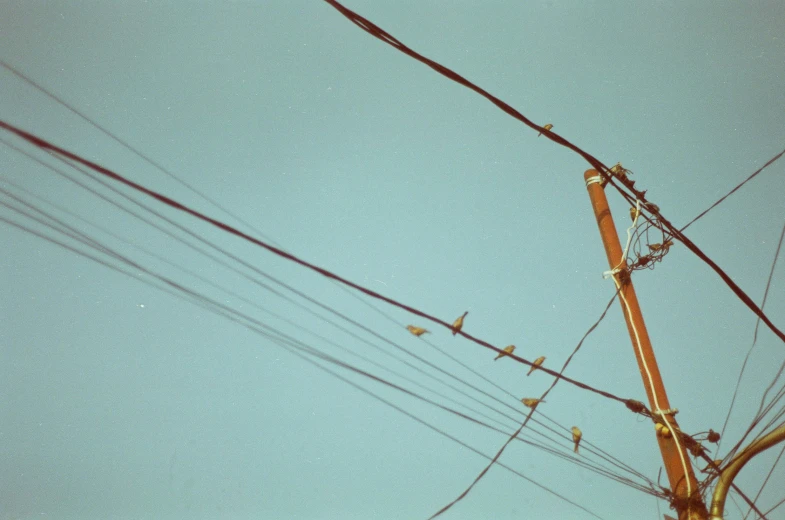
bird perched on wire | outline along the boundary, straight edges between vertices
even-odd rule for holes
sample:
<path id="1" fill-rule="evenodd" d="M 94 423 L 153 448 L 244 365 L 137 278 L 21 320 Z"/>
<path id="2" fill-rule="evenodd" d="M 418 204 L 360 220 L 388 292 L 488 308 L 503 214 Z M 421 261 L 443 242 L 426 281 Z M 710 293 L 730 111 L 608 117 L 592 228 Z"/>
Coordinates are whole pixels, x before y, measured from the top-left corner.
<path id="1" fill-rule="evenodd" d="M 426 333 L 430 333 L 431 332 L 426 329 L 421 327 L 419 327 L 412 325 L 408 325 L 407 324 L 406 329 L 414 335 L 419 337 L 420 336 Z"/>
<path id="2" fill-rule="evenodd" d="M 619 161 L 617 164 L 610 168 L 610 170 L 613 174 L 622 179 L 628 179 L 628 175 L 633 174 L 629 170 L 625 169 Z"/>
<path id="3" fill-rule="evenodd" d="M 574 452 L 577 453 L 579 452 L 579 445 L 582 437 L 582 433 L 580 429 L 576 426 L 573 426 L 571 429 L 573 441 L 574 443 Z"/>
<path id="4" fill-rule="evenodd" d="M 544 401 L 537 398 L 522 398 L 521 401 L 524 405 L 530 408 L 534 409 L 539 403 L 544 402 Z"/>
<path id="5" fill-rule="evenodd" d="M 546 131 L 550 131 L 553 127 L 553 124 L 549 124 L 551 123 L 544 125 L 543 129 Z M 538 137 L 543 134 L 542 133 L 541 131 L 539 134 L 538 132 Z"/>
<path id="6" fill-rule="evenodd" d="M 503 352 L 498 354 L 497 357 L 493 360 L 495 361 L 507 355 L 508 354 L 512 354 L 515 349 L 515 345 L 509 345 L 503 349 Z"/>
<path id="7" fill-rule="evenodd" d="M 630 213 L 631 220 L 634 221 L 639 216 L 640 212 L 636 207 L 631 207 L 629 211 Z"/>
<path id="8" fill-rule="evenodd" d="M 535 370 L 540 366 L 542 365 L 546 358 L 545 356 L 540 356 L 534 361 L 527 375 L 528 376 Z"/>
<path id="9" fill-rule="evenodd" d="M 452 334 L 455 335 L 461 330 L 464 322 L 464 318 L 467 316 L 468 312 L 467 310 L 463 315 L 456 319 L 455 321 L 452 325 L 452 330 L 453 328 Z"/>

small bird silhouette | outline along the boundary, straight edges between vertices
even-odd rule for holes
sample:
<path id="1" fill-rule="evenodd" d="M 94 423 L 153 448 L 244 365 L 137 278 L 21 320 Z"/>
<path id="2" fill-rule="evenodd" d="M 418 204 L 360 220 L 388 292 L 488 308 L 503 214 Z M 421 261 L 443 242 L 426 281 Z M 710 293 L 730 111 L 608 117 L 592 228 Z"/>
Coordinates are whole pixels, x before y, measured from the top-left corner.
<path id="1" fill-rule="evenodd" d="M 463 315 L 456 319 L 452 326 L 453 331 L 452 334 L 455 335 L 461 330 L 464 322 L 464 318 L 467 316 L 468 312 L 467 310 Z"/>
<path id="2" fill-rule="evenodd" d="M 713 429 L 709 429 L 709 431 L 707 437 L 707 441 L 713 443 L 718 443 L 720 439 L 721 438 L 719 433 L 714 431 Z"/>
<path id="3" fill-rule="evenodd" d="M 537 398 L 522 398 L 521 401 L 524 405 L 532 409 L 536 407 L 539 403 L 544 402 L 544 401 Z"/>
<path id="4" fill-rule="evenodd" d="M 508 354 L 512 354 L 515 349 L 515 345 L 509 345 L 503 349 L 503 353 L 499 353 L 495 359 L 493 360 L 495 361 L 502 357 L 503 357 Z"/>
<path id="5" fill-rule="evenodd" d="M 553 124 L 549 124 L 551 123 L 544 125 L 543 129 L 546 131 L 550 131 L 553 127 Z M 538 137 L 543 134 L 542 133 L 541 131 L 539 134 L 538 132 Z"/>
<path id="6" fill-rule="evenodd" d="M 629 211 L 630 213 L 631 220 L 635 221 L 636 218 L 639 214 L 640 213 L 637 208 L 633 207 L 631 207 Z"/>
<path id="7" fill-rule="evenodd" d="M 409 332 L 418 337 L 426 333 L 430 333 L 431 332 L 426 329 L 421 327 L 419 327 L 412 325 L 407 325 L 406 327 Z"/>
<path id="8" fill-rule="evenodd" d="M 534 361 L 527 375 L 528 376 L 535 370 L 540 366 L 542 365 L 546 358 L 545 356 L 540 356 Z"/>
<path id="9" fill-rule="evenodd" d="M 574 444 L 574 452 L 577 453 L 579 452 L 579 445 L 582 437 L 582 433 L 580 429 L 576 426 L 571 427 L 572 435 L 572 436 Z"/>

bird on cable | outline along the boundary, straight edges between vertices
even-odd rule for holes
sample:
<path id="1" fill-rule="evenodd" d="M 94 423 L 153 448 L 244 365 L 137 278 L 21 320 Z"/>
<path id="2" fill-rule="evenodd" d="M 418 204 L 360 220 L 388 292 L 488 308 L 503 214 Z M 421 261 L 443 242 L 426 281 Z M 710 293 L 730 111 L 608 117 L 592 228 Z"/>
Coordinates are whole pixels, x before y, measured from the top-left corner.
<path id="1" fill-rule="evenodd" d="M 572 435 L 572 436 L 574 444 L 574 452 L 577 453 L 579 452 L 579 445 L 582 437 L 582 433 L 580 429 L 576 426 L 571 427 Z"/>
<path id="2" fill-rule="evenodd" d="M 502 353 L 499 353 L 495 359 L 493 360 L 495 361 L 507 355 L 508 354 L 512 354 L 515 349 L 515 345 L 509 345 L 503 349 Z"/>
<path id="3" fill-rule="evenodd" d="M 544 402 L 544 401 L 537 398 L 522 398 L 521 401 L 524 405 L 530 408 L 534 409 L 539 403 Z"/>
<path id="4" fill-rule="evenodd" d="M 633 173 L 628 170 L 624 168 L 619 161 L 617 164 L 610 168 L 610 171 L 618 177 L 626 180 L 628 175 Z"/>
<path id="5" fill-rule="evenodd" d="M 420 336 L 426 333 L 430 333 L 431 332 L 426 329 L 421 327 L 419 327 L 412 325 L 408 325 L 407 324 L 406 329 L 414 335 L 419 337 Z"/>
<path id="6" fill-rule="evenodd" d="M 463 315 L 456 319 L 455 321 L 452 325 L 452 330 L 453 330 L 452 334 L 455 335 L 461 330 L 464 322 L 464 318 L 467 316 L 468 312 L 467 310 Z"/>
<path id="7" fill-rule="evenodd" d="M 540 356 L 534 361 L 527 375 L 528 376 L 535 370 L 540 366 L 542 365 L 546 358 L 545 356 Z"/>
<path id="8" fill-rule="evenodd" d="M 553 124 L 549 124 L 551 123 L 544 125 L 543 129 L 546 131 L 550 131 L 553 127 Z M 539 134 L 538 132 L 538 137 L 543 134 L 542 133 L 541 131 Z"/>
<path id="9" fill-rule="evenodd" d="M 629 211 L 630 213 L 631 220 L 633 221 L 637 218 L 640 213 L 638 209 L 635 207 L 631 207 Z"/>
<path id="10" fill-rule="evenodd" d="M 707 441 L 713 443 L 718 443 L 720 439 L 721 438 L 719 433 L 714 431 L 713 429 L 709 429 L 709 431 L 707 437 Z"/>

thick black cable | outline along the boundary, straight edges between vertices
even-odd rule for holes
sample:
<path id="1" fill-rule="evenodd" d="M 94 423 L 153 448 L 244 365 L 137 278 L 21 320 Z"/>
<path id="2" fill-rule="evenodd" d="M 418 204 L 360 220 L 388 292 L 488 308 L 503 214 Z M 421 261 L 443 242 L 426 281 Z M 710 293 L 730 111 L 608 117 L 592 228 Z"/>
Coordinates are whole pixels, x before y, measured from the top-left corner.
<path id="1" fill-rule="evenodd" d="M 636 198 L 646 204 L 645 192 L 634 189 L 629 179 L 615 179 L 609 175 L 607 167 L 596 158 L 552 131 L 543 128 L 537 125 L 506 103 L 449 69 L 409 48 L 385 31 L 360 15 L 348 9 L 335 0 L 324 0 L 351 21 L 370 34 L 426 65 L 448 78 L 480 94 L 502 110 L 553 141 L 574 151 L 586 160 L 606 182 L 614 186 L 626 200 L 633 205 Z M 656 210 L 647 204 L 646 209 L 656 216 L 658 221 L 670 232 L 673 237 L 680 241 L 691 251 L 714 270 L 738 298 L 764 322 L 784 343 L 785 333 L 775 326 L 771 321 L 746 293 L 712 260 L 688 238 Z M 634 193 L 634 197 L 620 188 L 615 181 L 616 180 Z"/>

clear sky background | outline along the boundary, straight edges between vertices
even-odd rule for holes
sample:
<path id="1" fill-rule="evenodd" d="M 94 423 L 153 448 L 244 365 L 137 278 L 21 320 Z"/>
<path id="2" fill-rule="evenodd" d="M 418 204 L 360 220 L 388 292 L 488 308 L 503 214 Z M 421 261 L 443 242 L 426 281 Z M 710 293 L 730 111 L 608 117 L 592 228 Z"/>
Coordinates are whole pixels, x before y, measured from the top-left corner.
<path id="1" fill-rule="evenodd" d="M 288 251 L 362 285 L 450 322 L 469 309 L 464 331 L 500 347 L 513 343 L 527 360 L 545 354 L 548 367 L 559 369 L 615 292 L 602 273 L 608 268 L 583 180 L 588 163 L 495 108 L 491 103 L 365 33 L 321 1 L 127 2 L 5 1 L 0 1 L 0 57 L 224 207 Z M 463 492 L 488 461 L 243 326 L 149 285 L 160 285 L 140 269 L 124 267 L 136 280 L 0 221 L 0 518 L 365 519 L 426 518 Z M 785 128 L 785 6 L 782 2 L 352 1 L 345 3 L 413 48 L 476 83 L 611 166 L 620 160 L 675 226 L 684 225 L 784 148 Z M 373 330 L 381 340 L 278 286 L 275 293 L 219 264 L 217 258 L 267 284 L 273 283 L 220 254 L 206 257 L 2 144 L 0 151 L 0 188 L 59 218 L 148 269 L 386 380 L 503 429 L 496 433 L 339 367 L 330 369 L 486 454 L 494 455 L 524 416 L 519 397 L 539 397 L 553 379 L 507 359 L 493 363 L 493 352 L 394 307 L 356 295 L 284 259 L 134 194 L 160 217 L 133 205 L 66 165 L 58 168 L 191 243 L 196 241 L 162 220 L 164 215 L 255 268 Z M 572 463 L 579 460 L 609 465 L 585 449 L 576 459 L 566 428 L 579 424 L 586 440 L 656 482 L 662 463 L 651 424 L 613 401 L 560 382 L 534 416 L 555 431 L 533 423 L 523 436 L 556 452 L 514 441 L 499 459 L 531 481 L 496 466 L 443 519 L 595 518 L 536 485 L 535 481 L 603 518 L 662 518 L 668 503 Z M 705 264 L 678 242 L 655 270 L 638 272 L 634 279 L 671 403 L 685 432 L 721 430 L 757 319 Z M 688 235 L 760 304 L 785 218 L 785 162 L 775 163 L 688 230 Z M 249 228 L 141 159 L 5 69 L 0 69 L 0 117 L 233 226 Z M 646 400 L 619 304 L 615 304 L 566 369 L 566 375 L 619 396 Z M 718 454 L 721 458 L 748 426 L 785 356 L 782 342 L 762 326 Z M 749 464 L 736 481 L 753 498 L 779 453 L 778 446 Z M 785 326 L 785 264 L 779 259 L 765 310 L 779 327 Z M 1 193 L 0 217 L 75 243 L 8 208 L 22 205 Z M 765 511 L 783 499 L 781 462 L 757 503 Z M 607 193 L 621 235 L 629 222 L 626 203 L 612 188 Z M 52 165 L 58 162 L 2 131 L 0 137 Z M 434 332 L 418 340 L 402 328 L 410 322 Z M 490 385 L 436 350 L 446 352 L 505 390 Z M 743 517 L 731 500 L 727 518 Z M 33 195 L 73 212 L 64 214 Z M 768 517 L 785 518 L 785 505 Z M 311 311 L 352 332 L 350 336 Z"/>

